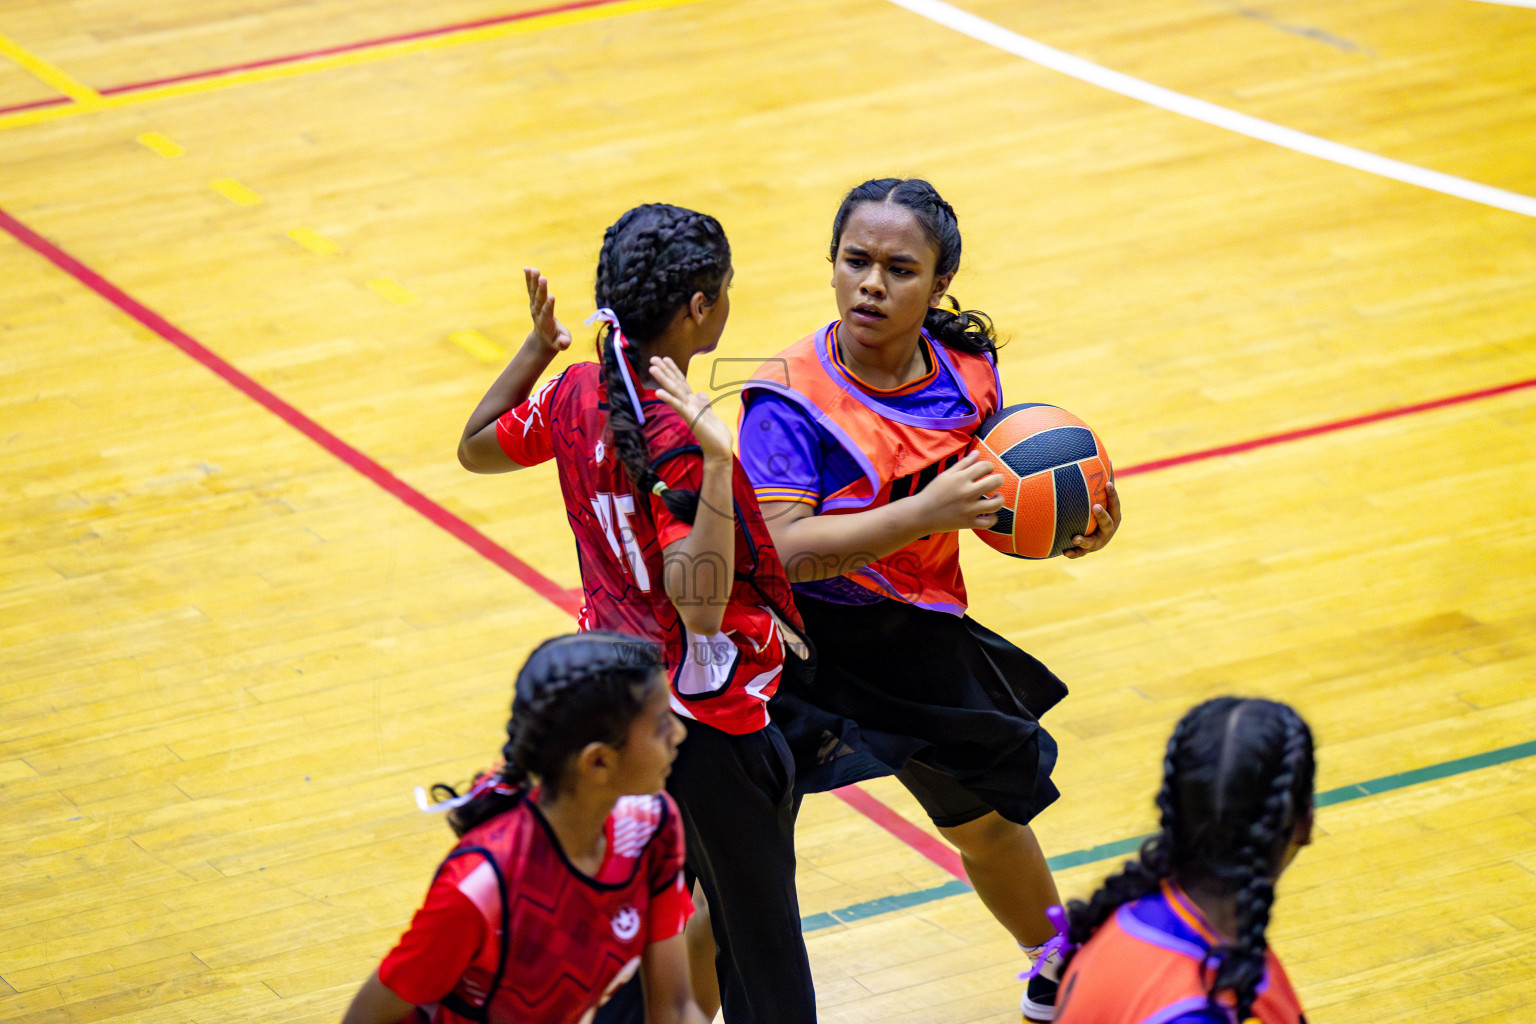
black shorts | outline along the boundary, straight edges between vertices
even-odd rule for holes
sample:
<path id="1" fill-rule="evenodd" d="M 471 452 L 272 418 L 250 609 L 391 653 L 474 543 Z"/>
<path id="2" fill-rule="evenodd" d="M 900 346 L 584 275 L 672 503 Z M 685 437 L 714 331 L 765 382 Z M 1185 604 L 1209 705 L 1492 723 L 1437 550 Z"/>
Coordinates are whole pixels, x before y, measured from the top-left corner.
<path id="1" fill-rule="evenodd" d="M 1010 820 L 1025 825 L 1060 795 L 1049 777 L 1056 760 L 1056 743 L 1038 720 L 1066 694 L 1066 686 L 1039 661 L 973 620 L 885 599 L 869 606 L 837 604 L 797 594 L 796 601 L 815 651 L 814 678 L 786 673 L 779 693 L 795 713 L 786 717 L 804 793 L 892 772 L 910 789 L 937 826 L 954 827 L 994 810 Z M 817 713 L 831 722 L 853 723 L 835 737 L 823 729 L 819 748 L 805 736 Z M 814 747 L 819 761 L 807 764 Z"/>
<path id="2" fill-rule="evenodd" d="M 980 818 L 994 810 L 991 806 L 960 783 L 956 777 L 929 766 L 915 759 L 909 759 L 904 767 L 895 773 L 898 779 L 918 802 L 935 826 L 942 828 L 956 827 Z"/>

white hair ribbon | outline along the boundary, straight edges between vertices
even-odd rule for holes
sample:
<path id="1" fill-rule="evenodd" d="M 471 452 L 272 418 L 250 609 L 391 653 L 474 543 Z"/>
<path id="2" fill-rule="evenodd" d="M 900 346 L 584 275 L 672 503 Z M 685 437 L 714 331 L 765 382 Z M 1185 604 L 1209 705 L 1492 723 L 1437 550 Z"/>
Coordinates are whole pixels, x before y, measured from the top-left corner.
<path id="1" fill-rule="evenodd" d="M 431 813 L 440 813 L 460 807 L 469 802 L 477 794 L 473 792 L 432 804 L 424 787 L 417 785 L 414 789 L 415 800 L 419 809 L 424 812 Z"/>
<path id="2" fill-rule="evenodd" d="M 620 350 L 615 355 L 627 390 L 640 425 L 644 425 L 645 417 L 629 362 L 624 350 L 632 349 L 632 344 L 623 333 L 618 318 L 611 308 L 604 307 L 599 309 L 584 322 L 588 325 L 597 322 L 609 324 L 613 329 L 614 339 Z"/>
<path id="3" fill-rule="evenodd" d="M 468 803 L 487 791 L 492 791 L 509 796 L 516 789 L 503 781 L 497 772 L 481 774 L 466 793 L 435 803 L 430 803 L 427 790 L 419 785 L 414 787 L 415 800 L 419 809 L 427 813 L 440 813 L 456 809 Z"/>

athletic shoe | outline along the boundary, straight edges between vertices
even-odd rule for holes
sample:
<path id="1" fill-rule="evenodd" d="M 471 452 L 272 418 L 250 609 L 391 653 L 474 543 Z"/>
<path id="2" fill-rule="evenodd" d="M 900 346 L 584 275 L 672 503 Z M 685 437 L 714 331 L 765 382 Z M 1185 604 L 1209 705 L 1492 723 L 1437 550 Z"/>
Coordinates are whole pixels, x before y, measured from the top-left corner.
<path id="1" fill-rule="evenodd" d="M 1029 979 L 1021 1001 L 1021 1010 L 1024 1021 L 1034 1024 L 1053 1021 L 1055 1016 L 1055 1004 L 1059 982 L 1053 978 L 1047 978 L 1042 974 Z"/>

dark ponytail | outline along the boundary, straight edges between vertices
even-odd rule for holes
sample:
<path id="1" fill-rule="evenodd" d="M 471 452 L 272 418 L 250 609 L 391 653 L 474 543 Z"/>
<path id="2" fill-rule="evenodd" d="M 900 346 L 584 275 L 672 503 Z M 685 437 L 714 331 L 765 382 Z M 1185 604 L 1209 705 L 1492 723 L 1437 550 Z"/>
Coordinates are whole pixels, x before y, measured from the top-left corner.
<path id="1" fill-rule="evenodd" d="M 1247 1020 L 1265 970 L 1266 932 L 1274 894 L 1274 880 L 1295 824 L 1312 810 L 1315 769 L 1312 734 L 1303 719 L 1286 704 L 1228 697 L 1207 701 L 1188 712 L 1176 727 L 1165 754 L 1163 782 L 1157 800 L 1161 820 L 1159 833 L 1144 844 L 1138 861 L 1129 862 L 1086 903 L 1073 900 L 1069 905 L 1069 943 L 1081 946 L 1121 905 L 1153 893 L 1166 878 L 1186 887 L 1199 883 L 1233 894 L 1237 920 L 1237 941 L 1214 949 L 1208 994 L 1215 1007 L 1217 992 L 1230 992 L 1236 1003 L 1238 1020 Z"/>
<path id="2" fill-rule="evenodd" d="M 549 796 L 559 794 L 569 760 L 593 741 L 621 748 L 632 721 L 644 707 L 646 687 L 663 664 L 658 651 L 652 643 L 620 632 L 592 631 L 558 637 L 544 642 L 531 654 L 517 678 L 501 768 L 494 774 L 476 779 L 470 800 L 449 812 L 449 826 L 459 835 L 515 806 L 522 798 L 534 776 Z M 434 796 L 457 797 L 451 786 L 433 786 Z"/>
<path id="3" fill-rule="evenodd" d="M 618 332 L 610 326 L 600 335 L 598 343 L 608 401 L 609 427 L 613 446 L 636 489 L 658 493 L 676 518 L 693 523 L 698 503 L 698 492 L 667 489 L 653 470 L 639 420 L 618 362 L 627 359 L 632 381 L 645 379 L 645 348 L 665 331 L 679 310 L 685 308 L 697 292 L 716 302 L 731 266 L 729 243 L 718 221 L 708 215 L 665 204 L 648 204 L 629 210 L 606 231 L 598 263 L 595 294 L 598 307 L 612 310 L 620 324 Z M 617 344 L 620 331 L 632 346 Z"/>
<path id="4" fill-rule="evenodd" d="M 835 262 L 844 228 L 854 210 L 865 203 L 892 203 L 905 207 L 913 213 L 928 240 L 938 251 L 935 277 L 954 273 L 959 269 L 962 243 L 955 212 L 927 180 L 886 178 L 868 181 L 850 190 L 840 206 L 834 219 L 829 257 Z M 946 347 L 960 351 L 991 356 L 995 360 L 999 344 L 992 321 L 986 314 L 976 310 L 962 310 L 957 300 L 949 296 L 953 309 L 930 308 L 925 316 L 924 330 Z"/>

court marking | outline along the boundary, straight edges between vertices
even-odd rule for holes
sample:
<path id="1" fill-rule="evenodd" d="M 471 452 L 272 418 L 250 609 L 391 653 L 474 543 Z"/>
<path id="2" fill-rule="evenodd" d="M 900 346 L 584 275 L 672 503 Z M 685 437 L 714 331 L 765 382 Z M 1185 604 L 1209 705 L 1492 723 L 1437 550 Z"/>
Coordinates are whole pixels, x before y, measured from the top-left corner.
<path id="1" fill-rule="evenodd" d="M 232 178 L 222 178 L 209 183 L 209 188 L 238 205 L 245 206 L 255 206 L 261 203 L 261 196 L 253 190 Z"/>
<path id="2" fill-rule="evenodd" d="M 887 0 L 893 4 L 950 29 L 1051 70 L 1147 104 L 1248 137 L 1368 173 L 1528 217 L 1536 217 L 1536 198 L 1388 158 L 1218 106 L 1107 68 L 1036 41 L 940 0 Z"/>
<path id="3" fill-rule="evenodd" d="M 1315 803 L 1320 809 L 1536 756 L 1536 740 L 1382 777 L 1316 794 Z M 802 931 L 810 932 L 912 907 L 973 891 L 963 879 L 938 886 L 859 903 L 835 910 L 802 917 Z M 1133 856 L 1152 834 L 1148 833 L 1048 858 L 1047 863 L 1053 872 L 1115 858 Z M 923 832 L 924 839 L 938 843 L 933 837 Z"/>
<path id="4" fill-rule="evenodd" d="M 1474 0 L 1478 2 L 1507 6 L 1536 9 L 1536 0 Z"/>
<path id="5" fill-rule="evenodd" d="M 161 316 L 0 208 L 0 228 L 156 335 L 176 347 L 357 472 L 572 616 L 579 614 L 581 592 L 568 590 L 546 577 L 466 522 L 395 476 L 376 461 L 344 441 Z"/>
<path id="6" fill-rule="evenodd" d="M 340 247 L 337 243 L 313 229 L 306 226 L 301 226 L 292 229 L 287 233 L 289 238 L 304 248 L 319 255 L 332 255 L 340 251 Z"/>
<path id="7" fill-rule="evenodd" d="M 1524 380 L 1343 419 L 1245 441 L 1151 461 L 1115 470 L 1115 476 L 1122 477 L 1254 450 L 1438 409 L 1445 408 L 1530 388 L 1536 387 L 1536 378 Z"/>
<path id="8" fill-rule="evenodd" d="M 34 109 L 68 105 L 73 106 L 73 101 L 65 96 L 53 96 L 45 98 L 0 108 L 0 115 L 6 115 Z M 0 116 L 0 129 L 11 126 L 8 119 L 4 116 Z M 77 113 L 85 111 L 73 111 Z"/>
<path id="9" fill-rule="evenodd" d="M 139 135 L 136 140 L 156 154 L 167 159 L 173 159 L 185 154 L 185 150 L 179 144 L 162 133 L 156 132 L 147 132 Z"/>
<path id="10" fill-rule="evenodd" d="M 681 6 L 705 0 L 575 0 L 571 2 L 304 52 L 95 90 L 80 84 L 93 98 L 88 104 L 55 98 L 0 108 L 0 131 L 101 110 L 122 108 L 165 98 L 195 94 L 396 58 L 448 47 L 498 39 L 639 12 Z"/>
<path id="11" fill-rule="evenodd" d="M 835 796 L 896 838 L 948 872 L 968 888 L 967 877 L 959 852 L 949 844 L 933 836 L 869 793 L 856 785 L 850 785 L 831 791 Z"/>
<path id="12" fill-rule="evenodd" d="M 346 443 L 199 342 L 0 208 L 0 228 L 154 333 L 188 355 L 386 491 L 574 617 L 582 603 L 580 590 L 565 590 L 470 525 L 402 481 L 372 459 Z M 1398 415 L 1431 410 L 1536 386 L 1536 379 L 1484 389 L 1322 425 L 1122 468 L 1119 475 L 1132 475 L 1337 431 Z M 959 855 L 863 790 L 848 786 L 838 796 L 894 836 L 955 875 Z M 1064 867 L 1091 861 L 1070 861 L 1074 856 L 1095 859 L 1118 855 L 1116 851 L 1133 838 L 1050 860 Z"/>
<path id="13" fill-rule="evenodd" d="M 74 78 L 57 66 L 43 58 L 34 54 L 4 34 L 0 34 L 0 56 L 7 57 L 28 73 L 50 87 L 63 94 L 79 106 L 89 109 L 100 108 L 102 97 L 100 93 Z"/>

